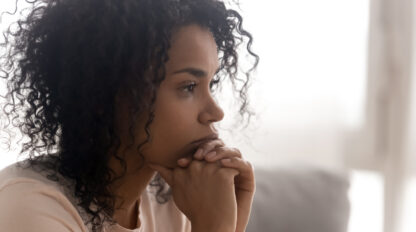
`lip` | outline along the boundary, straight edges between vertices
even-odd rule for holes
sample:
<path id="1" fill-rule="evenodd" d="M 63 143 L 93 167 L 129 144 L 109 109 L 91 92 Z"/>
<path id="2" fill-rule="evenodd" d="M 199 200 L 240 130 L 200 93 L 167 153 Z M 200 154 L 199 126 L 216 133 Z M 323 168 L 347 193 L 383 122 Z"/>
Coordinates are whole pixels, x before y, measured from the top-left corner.
<path id="1" fill-rule="evenodd" d="M 218 134 L 214 133 L 212 134 L 211 134 L 200 139 L 193 141 L 192 144 L 196 144 L 201 143 L 212 140 L 218 139 Z"/>

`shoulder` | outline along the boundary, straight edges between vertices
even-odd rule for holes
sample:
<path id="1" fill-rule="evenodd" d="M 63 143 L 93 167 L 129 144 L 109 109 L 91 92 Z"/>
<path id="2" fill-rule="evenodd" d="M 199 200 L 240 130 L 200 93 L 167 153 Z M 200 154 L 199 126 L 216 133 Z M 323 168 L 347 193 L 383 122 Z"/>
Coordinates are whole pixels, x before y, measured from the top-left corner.
<path id="1" fill-rule="evenodd" d="M 33 174 L 26 173 L 22 170 L 20 171 L 14 166 L 10 166 L 0 171 L 0 226 L 7 231 L 78 231 L 82 232 L 86 231 L 82 220 L 77 211 L 68 199 L 58 188 L 47 181 L 42 181 L 42 178 Z"/>

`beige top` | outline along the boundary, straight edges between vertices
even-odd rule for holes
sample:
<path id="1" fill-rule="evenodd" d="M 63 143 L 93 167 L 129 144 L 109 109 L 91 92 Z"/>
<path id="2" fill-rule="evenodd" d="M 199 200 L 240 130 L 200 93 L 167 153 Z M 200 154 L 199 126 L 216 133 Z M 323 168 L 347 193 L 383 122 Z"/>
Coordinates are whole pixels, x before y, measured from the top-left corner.
<path id="1" fill-rule="evenodd" d="M 22 169 L 13 164 L 0 171 L 0 226 L 2 231 L 14 232 L 29 231 L 58 232 L 88 232 L 90 227 L 85 227 L 82 215 L 83 210 L 75 204 L 75 200 L 64 185 L 58 183 L 50 180 L 31 169 Z M 123 227 L 118 224 L 111 226 L 106 225 L 103 230 L 106 232 L 191 232 L 191 226 L 190 222 L 183 213 L 179 211 L 171 197 L 167 203 L 161 205 L 157 202 L 150 186 L 148 186 L 146 190 L 142 192 L 139 208 L 139 219 L 141 223 L 140 227 L 132 230 Z"/>

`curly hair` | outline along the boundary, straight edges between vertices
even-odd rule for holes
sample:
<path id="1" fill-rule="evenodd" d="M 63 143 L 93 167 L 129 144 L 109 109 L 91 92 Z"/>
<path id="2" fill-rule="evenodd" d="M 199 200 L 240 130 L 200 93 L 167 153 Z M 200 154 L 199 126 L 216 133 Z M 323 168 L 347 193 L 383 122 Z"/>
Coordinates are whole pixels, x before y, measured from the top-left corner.
<path id="1" fill-rule="evenodd" d="M 191 24 L 196 24 L 211 31 L 217 45 L 220 63 L 220 71 L 215 78 L 215 82 L 219 84 L 226 79 L 230 80 L 234 91 L 238 93 L 241 104 L 239 112 L 242 117 L 247 116 L 247 124 L 254 113 L 248 110 L 248 100 L 247 91 L 252 71 L 256 68 L 259 58 L 251 49 L 253 39 L 250 33 L 243 29 L 241 15 L 235 10 L 227 8 L 224 2 L 217 0 L 39 0 L 27 1 L 31 6 L 29 14 L 24 18 L 17 21 L 17 28 L 13 30 L 12 23 L 3 34 L 5 40 L 0 46 L 3 51 L 0 60 L 1 77 L 7 81 L 7 95 L 1 96 L 7 100 L 2 112 L 7 115 L 8 123 L 5 128 L 12 124 L 31 140 L 22 144 L 20 154 L 28 154 L 29 166 L 39 165 L 49 172 L 48 178 L 57 182 L 57 174 L 74 181 L 73 194 L 79 200 L 78 205 L 88 213 L 89 219 L 85 224 L 91 224 L 93 231 L 99 231 L 104 221 L 115 223 L 112 219 L 116 197 L 109 191 L 108 186 L 126 173 L 126 162 L 116 152 L 121 143 L 114 127 L 116 97 L 121 91 L 131 103 L 129 110 L 129 131 L 132 141 L 134 141 L 133 129 L 135 125 L 135 120 L 141 112 L 150 112 L 144 129 L 148 138 L 135 148 L 139 155 L 143 145 L 148 142 L 151 132 L 148 128 L 154 117 L 153 107 L 158 87 L 165 77 L 165 63 L 169 60 L 168 53 L 171 36 L 179 27 Z M 244 78 L 240 77 L 237 50 L 241 44 L 245 44 L 245 50 L 252 59 L 252 67 L 242 72 Z M 116 157 L 124 169 L 123 175 L 115 176 L 108 164 L 110 157 Z M 158 203 L 166 202 L 167 196 L 163 194 L 163 180 L 159 175 L 150 183 L 158 187 Z"/>

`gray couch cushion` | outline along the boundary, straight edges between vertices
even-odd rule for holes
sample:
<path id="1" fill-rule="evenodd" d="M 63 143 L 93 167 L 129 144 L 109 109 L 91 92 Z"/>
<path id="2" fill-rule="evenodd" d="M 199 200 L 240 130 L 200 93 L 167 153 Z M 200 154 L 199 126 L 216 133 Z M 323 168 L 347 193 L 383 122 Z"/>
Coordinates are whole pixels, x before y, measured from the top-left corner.
<path id="1" fill-rule="evenodd" d="M 278 167 L 274 169 L 263 169 L 256 167 L 255 173 L 257 185 L 251 216 L 247 230 L 247 232 L 346 232 L 347 230 L 350 210 L 348 196 L 349 183 L 347 174 L 344 172 L 337 172 L 311 167 L 302 166 L 300 167 Z"/>

